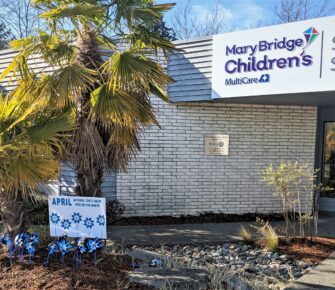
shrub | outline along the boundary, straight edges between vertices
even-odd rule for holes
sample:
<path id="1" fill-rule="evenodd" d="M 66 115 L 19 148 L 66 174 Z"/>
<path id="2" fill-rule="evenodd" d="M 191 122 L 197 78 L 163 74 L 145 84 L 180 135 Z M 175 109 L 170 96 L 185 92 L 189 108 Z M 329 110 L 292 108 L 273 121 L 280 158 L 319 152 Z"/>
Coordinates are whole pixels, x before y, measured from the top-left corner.
<path id="1" fill-rule="evenodd" d="M 106 213 L 107 217 L 107 224 L 111 225 L 117 223 L 115 222 L 119 221 L 125 210 L 125 208 L 123 204 L 116 200 L 112 200 L 107 203 Z"/>
<path id="2" fill-rule="evenodd" d="M 46 201 L 42 203 L 34 205 L 30 204 L 28 207 L 28 213 L 26 216 L 25 222 L 24 222 L 26 226 L 33 225 L 48 225 L 49 223 L 48 205 Z"/>
<path id="3" fill-rule="evenodd" d="M 272 165 L 262 172 L 262 178 L 274 191 L 274 195 L 280 199 L 285 221 L 285 226 L 286 238 L 288 238 L 292 232 L 295 236 L 296 215 L 299 219 L 300 233 L 301 237 L 305 235 L 304 230 L 304 222 L 303 213 L 310 215 L 311 212 L 316 220 L 318 216 L 317 213 L 316 201 L 317 195 L 314 194 L 315 191 L 320 189 L 325 190 L 322 186 L 316 184 L 317 171 L 312 167 L 307 164 L 289 161 L 282 163 L 276 168 Z M 314 225 L 318 225 L 316 221 Z M 315 227 L 315 233 L 317 230 Z"/>
<path id="4" fill-rule="evenodd" d="M 251 243 L 252 241 L 252 235 L 250 231 L 243 226 L 242 225 L 240 232 L 240 236 L 242 237 L 243 241 L 247 243 Z"/>
<path id="5" fill-rule="evenodd" d="M 256 225 L 253 226 L 256 230 L 258 234 L 257 243 L 258 244 L 265 249 L 273 252 L 277 251 L 279 244 L 279 240 L 277 235 L 274 229 L 269 223 L 257 218 L 256 221 Z"/>

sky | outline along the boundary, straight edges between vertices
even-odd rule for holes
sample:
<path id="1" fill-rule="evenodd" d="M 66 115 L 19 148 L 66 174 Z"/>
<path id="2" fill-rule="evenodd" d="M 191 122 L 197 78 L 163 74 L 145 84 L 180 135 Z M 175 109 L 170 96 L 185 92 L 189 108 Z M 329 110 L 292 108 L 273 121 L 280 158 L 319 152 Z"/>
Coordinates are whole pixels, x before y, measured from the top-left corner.
<path id="1" fill-rule="evenodd" d="M 231 28 L 231 30 L 237 30 L 250 28 L 254 27 L 260 20 L 265 25 L 269 25 L 273 24 L 273 11 L 275 6 L 279 4 L 279 0 L 221 0 L 222 5 L 221 6 L 222 11 L 225 13 L 227 20 L 228 24 Z M 192 11 L 197 19 L 200 19 L 206 16 L 207 13 L 216 2 L 216 0 L 191 0 L 192 7 Z M 177 4 L 177 6 L 187 2 L 187 0 L 157 0 L 158 3 L 162 3 L 173 2 Z M 172 12 L 169 12 L 166 17 L 169 23 L 169 15 Z M 335 5 L 335 0 L 330 0 L 330 2 L 334 2 Z"/>

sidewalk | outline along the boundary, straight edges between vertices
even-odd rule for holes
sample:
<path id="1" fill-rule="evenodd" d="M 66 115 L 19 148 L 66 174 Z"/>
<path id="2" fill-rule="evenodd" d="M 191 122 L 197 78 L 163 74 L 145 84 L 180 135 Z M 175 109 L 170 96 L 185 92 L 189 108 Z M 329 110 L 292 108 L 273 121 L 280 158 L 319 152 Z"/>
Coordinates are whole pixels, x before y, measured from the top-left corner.
<path id="1" fill-rule="evenodd" d="M 108 237 L 121 244 L 128 245 L 136 244 L 137 245 L 152 245 L 156 246 L 176 244 L 195 244 L 199 243 L 208 244 L 220 243 L 226 241 L 240 239 L 239 232 L 242 225 L 248 226 L 250 223 L 220 223 L 216 224 L 191 224 L 169 225 L 145 226 L 114 226 L 108 228 Z"/>
<path id="2" fill-rule="evenodd" d="M 121 244 L 127 245 L 131 245 L 135 244 L 140 245 L 153 245 L 158 246 L 176 244 L 210 244 L 221 243 L 226 241 L 237 240 L 241 239 L 239 233 L 242 225 L 246 227 L 253 223 L 247 222 L 237 222 L 231 223 L 191 224 L 166 225 L 144 226 L 114 226 L 108 227 L 108 237 Z M 335 214 L 321 214 L 319 221 L 319 227 L 318 236 L 332 237 L 335 238 Z M 281 225 L 281 222 L 270 223 L 276 227 Z"/>
<path id="3" fill-rule="evenodd" d="M 309 272 L 303 276 L 294 283 L 284 290 L 293 290 L 297 289 L 301 290 L 314 289 L 335 289 L 335 252 L 329 258 L 324 261 L 314 269 Z"/>

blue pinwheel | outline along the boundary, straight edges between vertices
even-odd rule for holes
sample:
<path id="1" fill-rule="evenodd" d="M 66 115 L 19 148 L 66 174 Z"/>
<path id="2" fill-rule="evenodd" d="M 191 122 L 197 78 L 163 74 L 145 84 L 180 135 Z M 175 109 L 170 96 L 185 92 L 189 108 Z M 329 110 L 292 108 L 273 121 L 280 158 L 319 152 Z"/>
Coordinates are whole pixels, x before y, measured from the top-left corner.
<path id="1" fill-rule="evenodd" d="M 80 239 L 76 239 L 75 244 L 74 259 L 76 262 L 76 266 L 77 268 L 81 265 L 82 261 L 82 257 L 85 252 L 87 252 L 86 241 L 86 239 L 84 238 L 78 238 Z"/>
<path id="2" fill-rule="evenodd" d="M 69 230 L 71 227 L 71 223 L 69 219 L 63 219 L 61 223 L 61 227 L 65 230 Z"/>
<path id="3" fill-rule="evenodd" d="M 30 256 L 34 255 L 35 251 L 36 253 L 36 248 L 34 243 L 32 242 L 28 242 L 25 247 Z"/>
<path id="4" fill-rule="evenodd" d="M 96 220 L 97 224 L 101 226 L 104 226 L 105 224 L 105 217 L 103 215 L 99 215 Z"/>
<path id="5" fill-rule="evenodd" d="M 26 237 L 25 233 L 21 233 L 19 234 L 15 237 L 14 242 L 15 247 L 20 248 L 24 248 Z"/>
<path id="6" fill-rule="evenodd" d="M 93 253 L 102 248 L 103 246 L 103 245 L 102 241 L 97 238 L 93 239 L 89 239 L 87 242 L 87 246 L 88 250 L 89 253 Z"/>
<path id="7" fill-rule="evenodd" d="M 94 222 L 92 218 L 86 218 L 84 221 L 84 223 L 85 227 L 89 229 L 93 228 L 94 224 Z"/>
<path id="8" fill-rule="evenodd" d="M 51 223 L 56 224 L 58 224 L 60 221 L 60 216 L 56 213 L 52 213 L 50 217 L 50 219 Z"/>
<path id="9" fill-rule="evenodd" d="M 74 213 L 72 216 L 72 220 L 75 224 L 79 224 L 82 220 L 82 215 L 81 217 L 80 213 Z"/>
<path id="10" fill-rule="evenodd" d="M 51 256 L 57 252 L 58 248 L 56 243 L 55 241 L 51 243 L 48 246 L 48 253 L 47 257 L 44 262 L 45 267 L 46 266 L 48 265 L 50 256 Z"/>
<path id="11" fill-rule="evenodd" d="M 81 239 L 77 239 L 76 242 L 76 249 L 82 254 L 84 254 L 87 250 L 86 243 L 86 239 L 84 238 L 79 238 Z"/>
<path id="12" fill-rule="evenodd" d="M 57 248 L 59 252 L 60 252 L 63 257 L 70 252 L 71 249 L 73 248 L 71 243 L 65 238 L 62 239 L 57 242 Z"/>
<path id="13" fill-rule="evenodd" d="M 88 239 L 87 244 L 86 242 L 87 248 L 89 253 L 93 253 L 94 259 L 94 264 L 96 264 L 97 249 L 98 250 L 103 248 L 103 244 L 102 241 L 97 238 L 94 239 Z"/>
<path id="14" fill-rule="evenodd" d="M 1 239 L 1 243 L 7 246 L 11 246 L 12 245 L 12 241 L 10 236 L 7 232 Z"/>
<path id="15" fill-rule="evenodd" d="M 2 235 L 1 242 L 2 244 L 9 248 L 9 255 L 10 263 L 11 265 L 14 263 L 12 263 L 14 251 L 15 250 L 13 246 L 13 242 L 10 235 L 7 232 L 6 235 L 5 233 L 3 237 Z"/>

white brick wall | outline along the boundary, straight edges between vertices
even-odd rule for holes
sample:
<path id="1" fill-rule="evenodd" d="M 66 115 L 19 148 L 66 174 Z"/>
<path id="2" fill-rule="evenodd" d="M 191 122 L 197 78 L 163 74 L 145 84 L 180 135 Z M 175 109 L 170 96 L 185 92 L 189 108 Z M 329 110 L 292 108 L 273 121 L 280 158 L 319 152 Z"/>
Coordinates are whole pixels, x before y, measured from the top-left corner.
<path id="1" fill-rule="evenodd" d="M 129 166 L 127 173 L 117 174 L 117 198 L 125 204 L 127 216 L 199 214 L 203 212 L 243 213 L 253 212 L 280 212 L 279 202 L 272 195 L 272 191 L 260 181 L 259 173 L 271 162 L 275 164 L 285 160 L 297 160 L 314 164 L 315 140 L 317 117 L 317 109 L 313 107 L 246 105 L 215 103 L 166 104 L 155 100 L 155 107 L 162 128 L 152 127 L 142 136 L 142 150 Z M 229 134 L 230 138 L 229 156 L 204 156 L 204 138 L 205 134 Z"/>

